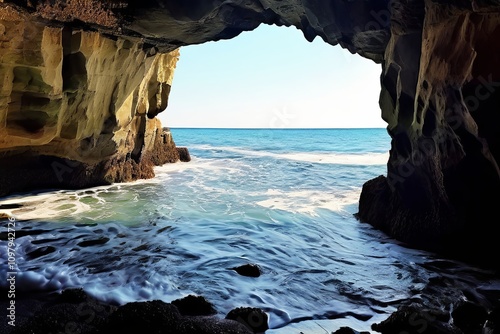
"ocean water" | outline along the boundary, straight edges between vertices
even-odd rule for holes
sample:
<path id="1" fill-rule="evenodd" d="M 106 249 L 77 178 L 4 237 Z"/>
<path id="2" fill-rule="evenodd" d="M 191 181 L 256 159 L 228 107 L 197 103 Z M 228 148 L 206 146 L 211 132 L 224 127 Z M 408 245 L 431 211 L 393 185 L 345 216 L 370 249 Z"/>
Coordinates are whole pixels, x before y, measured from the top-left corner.
<path id="1" fill-rule="evenodd" d="M 157 299 L 168 302 L 190 294 L 203 295 L 214 304 L 221 316 L 238 306 L 261 307 L 269 316 L 270 333 L 323 333 L 345 326 L 369 331 L 371 324 L 385 320 L 407 298 L 423 299 L 430 280 L 446 277 L 447 283 L 432 291 L 435 298 L 459 293 L 466 290 L 487 301 L 489 292 L 498 290 L 500 281 L 491 273 L 421 251 L 407 248 L 354 217 L 363 183 L 385 173 L 390 141 L 385 129 L 171 129 L 176 145 L 188 147 L 193 160 L 156 167 L 154 179 L 72 191 L 61 190 L 17 195 L 0 199 L 5 212 L 16 217 L 16 264 L 18 292 L 57 291 L 71 287 L 82 287 L 97 298 L 118 304 Z M 261 267 L 262 275 L 256 278 L 242 276 L 230 269 L 249 262 Z M 1 224 L 1 278 L 8 272 L 5 234 L 7 224 Z M 19 209 L 6 209 L 8 204 L 21 204 Z M 6 280 L 1 280 L 0 286 L 6 287 Z"/>

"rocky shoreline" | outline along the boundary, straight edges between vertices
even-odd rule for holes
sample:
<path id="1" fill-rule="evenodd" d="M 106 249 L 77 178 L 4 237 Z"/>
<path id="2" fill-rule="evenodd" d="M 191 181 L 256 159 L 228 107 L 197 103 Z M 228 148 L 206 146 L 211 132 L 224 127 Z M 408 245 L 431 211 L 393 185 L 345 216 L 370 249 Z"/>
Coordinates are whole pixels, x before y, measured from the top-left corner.
<path id="1" fill-rule="evenodd" d="M 127 303 L 121 306 L 102 302 L 86 293 L 81 289 L 67 289 L 59 293 L 43 293 L 18 296 L 15 302 L 15 316 L 8 321 L 14 320 L 15 327 L 4 321 L 0 324 L 0 332 L 7 334 L 21 334 L 74 333 L 85 334 L 142 333 L 209 334 L 238 334 L 265 333 L 269 328 L 267 314 L 259 308 L 245 307 L 237 307 L 222 317 L 210 302 L 201 296 L 190 295 L 168 303 L 158 300 Z M 437 299 L 434 294 L 435 290 L 448 283 L 446 278 L 437 279 L 429 282 L 428 286 L 420 295 L 402 302 L 396 311 L 385 320 L 371 325 L 372 333 L 393 334 L 407 333 L 412 334 L 492 334 L 500 332 L 500 291 L 491 291 L 487 301 L 478 299 L 472 292 L 460 291 L 444 299 Z M 331 334 L 366 334 L 370 332 L 361 332 L 349 327 L 341 327 Z M 9 301 L 5 299 L 7 292 L 2 290 L 0 304 L 2 309 L 8 309 Z M 317 334 L 303 330 L 299 334 Z"/>
<path id="2" fill-rule="evenodd" d="M 235 309 L 225 319 L 214 316 L 216 312 L 211 304 L 202 297 L 190 296 L 168 303 L 159 300 L 129 303 L 121 306 L 106 304 L 88 295 L 81 289 L 69 289 L 59 293 L 23 296 L 16 300 L 15 327 L 8 325 L 6 321 L 2 321 L 1 333 L 10 334 L 22 334 L 31 333 L 35 334 L 60 333 L 98 334 L 125 333 L 176 333 L 180 334 L 197 333 L 217 333 L 240 334 L 254 333 L 250 328 L 256 328 L 260 318 L 260 329 L 266 322 L 265 314 L 256 309 Z M 8 308 L 7 301 L 1 300 L 2 309 Z"/>

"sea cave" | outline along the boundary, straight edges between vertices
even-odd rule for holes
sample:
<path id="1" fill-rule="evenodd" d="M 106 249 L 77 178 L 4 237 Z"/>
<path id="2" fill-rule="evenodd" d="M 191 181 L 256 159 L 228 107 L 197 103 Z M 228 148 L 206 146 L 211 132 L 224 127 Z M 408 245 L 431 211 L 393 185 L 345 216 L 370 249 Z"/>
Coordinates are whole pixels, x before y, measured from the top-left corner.
<path id="1" fill-rule="evenodd" d="M 496 0 L 388 0 L 280 1 L 276 0 L 220 1 L 145 0 L 141 2 L 108 0 L 7 1 L 0 2 L 0 153 L 0 197 L 43 189 L 79 189 L 155 178 L 154 167 L 189 159 L 184 148 L 177 147 L 167 124 L 161 124 L 157 115 L 167 109 L 174 71 L 181 47 L 234 38 L 263 24 L 299 28 L 308 42 L 318 38 L 334 47 L 340 47 L 381 65 L 379 107 L 392 141 L 385 173 L 366 181 L 360 194 L 357 220 L 374 228 L 411 249 L 417 249 L 498 272 L 495 208 L 499 201 L 500 177 L 499 160 L 500 53 L 495 46 L 500 37 L 500 2 Z M 488 297 L 486 306 L 480 302 L 486 297 L 464 292 L 453 300 L 455 312 L 438 306 L 403 304 L 388 323 L 371 328 L 382 333 L 410 332 L 419 333 L 476 333 L 483 328 L 494 328 L 498 321 L 498 297 Z M 132 309 L 116 311 L 109 305 L 78 292 L 66 292 L 59 305 L 85 300 L 86 305 L 108 311 L 98 325 L 78 328 L 84 333 L 113 332 L 109 326 L 125 321 Z M 234 327 L 231 321 L 203 320 L 189 318 L 189 326 L 176 332 L 191 333 L 245 333 L 249 327 Z M 189 315 L 176 313 L 184 306 L 167 304 L 167 310 L 150 301 L 138 313 L 153 314 L 166 323 Z M 254 332 L 261 332 L 264 315 L 256 310 L 233 318 L 260 319 Z M 39 334 L 55 323 L 26 322 Z M 416 315 L 425 321 L 425 327 L 414 326 Z M 2 284 L 2 295 L 7 296 L 10 287 Z M 10 217 L 4 213 L 0 218 L 8 224 Z M 440 277 L 438 283 L 446 285 L 446 278 Z M 8 241 L 7 229 L 2 241 Z"/>

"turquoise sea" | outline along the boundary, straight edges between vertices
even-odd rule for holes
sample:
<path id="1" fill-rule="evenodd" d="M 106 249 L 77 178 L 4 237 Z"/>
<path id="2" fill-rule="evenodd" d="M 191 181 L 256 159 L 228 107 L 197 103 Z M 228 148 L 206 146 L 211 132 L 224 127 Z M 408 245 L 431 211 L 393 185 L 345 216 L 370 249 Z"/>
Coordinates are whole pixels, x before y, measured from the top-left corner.
<path id="1" fill-rule="evenodd" d="M 171 129 L 176 146 L 187 146 L 193 160 L 156 167 L 156 178 L 128 183 L 71 191 L 62 190 L 18 195 L 0 199 L 0 205 L 23 204 L 23 208 L 2 210 L 16 217 L 18 234 L 16 241 L 17 289 L 24 292 L 55 291 L 70 287 L 82 287 L 97 298 L 118 304 L 134 301 L 160 299 L 167 302 L 191 294 L 202 295 L 214 304 L 221 316 L 238 306 L 261 307 L 269 316 L 270 333 L 325 333 L 346 325 L 358 330 L 370 330 L 370 324 L 386 319 L 404 299 L 420 298 L 429 281 L 436 277 L 446 277 L 451 283 L 433 293 L 446 295 L 462 289 L 497 289 L 500 285 L 496 279 L 485 279 L 486 272 L 424 252 L 407 248 L 354 218 L 363 183 L 386 172 L 390 139 L 385 129 L 179 129 Z M 259 265 L 263 274 L 259 277 L 244 277 L 229 268 L 249 263 Z M 0 240 L 1 253 L 0 274 L 3 278 L 7 271 L 6 240 Z"/>

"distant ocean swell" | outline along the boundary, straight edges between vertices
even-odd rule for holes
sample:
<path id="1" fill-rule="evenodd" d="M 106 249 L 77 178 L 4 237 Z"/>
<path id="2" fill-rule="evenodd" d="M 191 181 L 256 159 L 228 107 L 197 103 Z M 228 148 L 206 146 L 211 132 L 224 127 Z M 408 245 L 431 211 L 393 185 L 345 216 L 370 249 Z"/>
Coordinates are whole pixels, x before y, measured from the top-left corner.
<path id="1" fill-rule="evenodd" d="M 383 165 L 387 163 L 389 157 L 388 153 L 364 153 L 358 154 L 352 153 L 310 152 L 276 153 L 262 150 L 252 150 L 234 147 L 216 147 L 208 145 L 200 145 L 191 147 L 191 149 L 199 150 L 214 151 L 214 152 L 221 151 L 230 152 L 238 154 L 241 156 L 252 157 L 266 157 L 276 159 L 283 159 L 306 162 L 315 163 L 351 165 Z"/>

